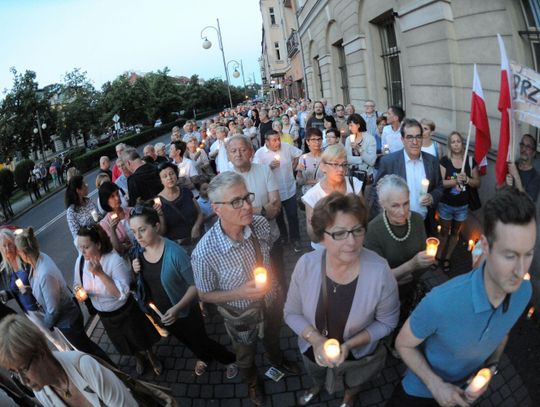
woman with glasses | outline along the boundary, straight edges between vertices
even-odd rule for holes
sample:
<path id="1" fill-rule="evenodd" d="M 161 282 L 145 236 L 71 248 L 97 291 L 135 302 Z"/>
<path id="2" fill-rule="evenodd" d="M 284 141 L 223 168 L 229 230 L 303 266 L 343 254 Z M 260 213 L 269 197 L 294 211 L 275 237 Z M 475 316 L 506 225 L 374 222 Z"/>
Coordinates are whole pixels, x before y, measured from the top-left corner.
<path id="1" fill-rule="evenodd" d="M 399 312 L 399 300 L 396 282 L 385 260 L 373 251 L 363 248 L 363 244 L 367 221 L 367 211 L 361 198 L 353 194 L 344 195 L 338 192 L 333 192 L 318 202 L 314 209 L 311 224 L 313 236 L 322 248 L 303 255 L 296 264 L 291 280 L 284 311 L 285 322 L 298 336 L 298 343 L 307 372 L 313 382 L 313 386 L 299 397 L 298 405 L 306 405 L 314 399 L 325 385 L 328 392 L 345 390 L 341 407 L 352 407 L 362 384 L 372 379 L 384 368 L 387 350 L 380 340 L 390 334 L 397 324 Z M 327 342 L 330 338 L 335 340 L 335 354 L 330 354 Z"/>
<path id="2" fill-rule="evenodd" d="M 120 354 L 136 356 L 136 372 L 140 375 L 144 373 L 145 355 L 150 362 L 155 373 L 160 376 L 162 369 L 161 364 L 151 348 L 160 338 L 159 334 L 139 308 L 130 293 L 131 271 L 128 263 L 114 251 L 110 240 L 104 230 L 98 224 L 90 227 L 79 229 L 77 241 L 81 255 L 76 261 L 74 273 L 74 286 L 84 289 L 87 293 L 93 307 L 97 312 L 108 336 L 115 348 Z"/>
<path id="3" fill-rule="evenodd" d="M 0 366 L 9 370 L 19 378 L 22 383 L 31 389 L 42 406 L 47 407 L 70 406 L 119 406 L 134 407 L 138 406 L 130 391 L 115 374 L 92 357 L 79 351 L 51 352 L 43 335 L 31 322 L 19 315 L 7 316 L 0 324 Z"/>
<path id="4" fill-rule="evenodd" d="M 459 132 L 452 132 L 448 137 L 447 155 L 441 158 L 440 163 L 441 174 L 444 190 L 438 205 L 439 220 L 441 225 L 439 250 L 436 259 L 437 266 L 442 261 L 442 269 L 445 273 L 450 271 L 450 259 L 459 240 L 459 236 L 464 223 L 468 216 L 469 200 L 469 192 L 471 188 L 478 188 L 480 184 L 480 174 L 472 157 L 464 157 L 464 139 Z M 464 172 L 460 171 L 464 166 Z"/>
<path id="5" fill-rule="evenodd" d="M 317 128 L 308 128 L 306 132 L 305 143 L 309 151 L 309 152 L 300 156 L 296 170 L 297 171 L 296 178 L 297 184 L 302 188 L 302 194 L 304 194 L 319 181 L 323 178 L 324 175 L 320 169 L 320 165 L 322 152 L 322 132 Z"/>
<path id="6" fill-rule="evenodd" d="M 326 131 L 326 137 L 327 147 L 333 145 L 337 144 L 341 144 L 340 139 L 339 131 L 335 128 L 331 128 Z"/>
<path id="7" fill-rule="evenodd" d="M 187 188 L 178 186 L 178 171 L 176 166 L 171 163 L 163 163 L 158 168 L 159 174 L 163 189 L 158 196 L 161 202 L 161 207 L 165 224 L 164 231 L 164 236 L 169 239 L 176 241 L 190 252 L 194 243 L 201 235 L 201 229 L 204 218 L 198 204 L 191 191 Z"/>
<path id="8" fill-rule="evenodd" d="M 401 315 L 402 322 L 408 316 L 410 309 L 410 303 L 416 285 L 414 273 L 423 270 L 433 264 L 434 258 L 426 254 L 425 247 L 426 234 L 423 219 L 421 215 L 410 210 L 409 193 L 409 187 L 404 179 L 394 174 L 383 176 L 377 184 L 377 191 L 380 204 L 383 210 L 369 223 L 364 245 L 368 249 L 372 250 L 387 260 L 393 274 L 399 285 L 399 295 L 402 302 Z"/>
<path id="9" fill-rule="evenodd" d="M 43 325 L 51 331 L 56 326 L 74 347 L 81 351 L 95 355 L 114 365 L 105 352 L 90 339 L 85 332 L 83 316 L 80 309 L 67 285 L 63 275 L 53 260 L 46 254 L 39 250 L 39 245 L 32 228 L 27 228 L 17 233 L 15 237 L 15 244 L 17 248 L 17 252 L 23 262 L 29 266 L 28 278 L 31 291 L 43 312 Z"/>
<path id="10" fill-rule="evenodd" d="M 152 208 L 144 206 L 137 206 L 132 209 L 130 216 L 130 226 L 139 244 L 145 250 L 132 261 L 133 270 L 141 276 L 149 291 L 149 297 L 146 301 L 151 301 L 163 315 L 161 321 L 167 330 L 190 349 L 198 359 L 195 366 L 195 373 L 198 377 L 204 374 L 209 363 L 214 360 L 227 365 L 226 377 L 230 379 L 237 375 L 237 368 L 235 364 L 235 356 L 222 345 L 208 337 L 199 305 L 197 303 L 197 290 L 194 284 L 193 274 L 190 261 L 186 251 L 176 243 L 159 235 L 159 218 L 157 212 Z"/>
<path id="11" fill-rule="evenodd" d="M 321 247 L 316 243 L 316 239 L 311 227 L 311 219 L 315 205 L 320 200 L 333 192 L 350 193 L 362 196 L 362 182 L 355 177 L 347 177 L 348 167 L 346 150 L 340 143 L 329 147 L 324 151 L 321 157 L 320 170 L 324 175 L 322 179 L 304 194 L 301 199 L 305 205 L 307 232 L 312 241 L 311 246 L 316 249 Z"/>
<path id="12" fill-rule="evenodd" d="M 372 177 L 375 163 L 377 156 L 377 150 L 376 141 L 373 135 L 367 133 L 366 123 L 360 115 L 355 113 L 350 115 L 347 120 L 349 128 L 350 134 L 346 139 L 345 146 L 347 153 L 347 160 L 350 165 L 356 166 L 359 171 L 365 172 L 367 177 Z"/>

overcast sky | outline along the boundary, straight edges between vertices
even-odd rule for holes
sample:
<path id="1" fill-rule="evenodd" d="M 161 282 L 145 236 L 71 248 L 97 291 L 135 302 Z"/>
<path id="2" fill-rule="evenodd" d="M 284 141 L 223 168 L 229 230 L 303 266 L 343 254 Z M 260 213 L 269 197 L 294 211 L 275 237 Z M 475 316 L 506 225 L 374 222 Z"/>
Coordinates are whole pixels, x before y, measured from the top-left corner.
<path id="1" fill-rule="evenodd" d="M 261 18 L 258 0 L 5 0 L 0 0 L 0 98 L 4 93 L 4 88 L 12 88 L 12 76 L 8 69 L 15 67 L 20 73 L 28 69 L 36 72 L 39 87 L 61 81 L 64 74 L 74 68 L 82 68 L 98 89 L 105 81 L 112 80 L 125 71 L 147 72 L 169 67 L 173 75 L 190 76 L 195 73 L 205 79 L 217 77 L 223 79 L 225 75 L 216 31 L 208 28 L 204 34 L 213 44 L 209 50 L 203 50 L 200 35 L 202 28 L 209 25 L 217 26 L 216 17 L 220 22 L 226 60 L 242 60 L 247 81 L 255 75 L 256 82 L 261 83 L 258 61 L 261 51 Z M 231 84 L 242 86 L 242 78 L 235 79 L 231 75 Z M 234 70 L 231 62 L 229 72 Z"/>

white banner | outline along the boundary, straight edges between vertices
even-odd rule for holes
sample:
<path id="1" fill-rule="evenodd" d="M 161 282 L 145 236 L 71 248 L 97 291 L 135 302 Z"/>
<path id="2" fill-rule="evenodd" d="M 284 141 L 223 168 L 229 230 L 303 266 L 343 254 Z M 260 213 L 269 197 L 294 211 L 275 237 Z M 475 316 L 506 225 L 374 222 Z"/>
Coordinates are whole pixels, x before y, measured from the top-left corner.
<path id="1" fill-rule="evenodd" d="M 525 67 L 511 61 L 511 65 L 513 80 L 512 105 L 514 112 L 514 118 L 534 126 L 540 128 L 540 74 L 532 69 Z"/>

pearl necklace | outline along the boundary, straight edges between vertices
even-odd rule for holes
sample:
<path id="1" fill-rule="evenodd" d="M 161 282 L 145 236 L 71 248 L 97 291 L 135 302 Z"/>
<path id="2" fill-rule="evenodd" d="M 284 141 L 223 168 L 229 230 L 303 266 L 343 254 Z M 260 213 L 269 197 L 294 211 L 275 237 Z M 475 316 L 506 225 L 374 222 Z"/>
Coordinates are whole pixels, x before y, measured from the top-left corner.
<path id="1" fill-rule="evenodd" d="M 383 217 L 384 223 L 388 232 L 393 239 L 399 242 L 403 242 L 404 241 L 409 237 L 411 230 L 411 226 L 410 213 L 407 219 L 407 232 L 404 237 L 400 238 L 395 235 L 391 229 L 390 225 L 387 218 L 386 212 L 384 209 L 383 213 Z"/>

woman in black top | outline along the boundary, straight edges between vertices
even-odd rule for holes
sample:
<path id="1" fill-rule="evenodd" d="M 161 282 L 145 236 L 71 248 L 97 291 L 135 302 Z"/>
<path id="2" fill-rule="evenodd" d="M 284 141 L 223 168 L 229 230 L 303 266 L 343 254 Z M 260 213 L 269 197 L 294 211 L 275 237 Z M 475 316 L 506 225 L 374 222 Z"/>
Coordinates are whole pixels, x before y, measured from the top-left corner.
<path id="1" fill-rule="evenodd" d="M 461 134 L 457 132 L 452 132 L 448 137 L 448 153 L 440 161 L 440 167 L 443 180 L 444 192 L 438 206 L 439 215 L 441 226 L 439 250 L 437 256 L 437 264 L 443 259 L 443 271 L 448 272 L 450 268 L 450 259 L 458 241 L 460 232 L 468 214 L 469 192 L 470 188 L 478 188 L 480 185 L 480 176 L 473 159 L 464 157 L 464 151 L 463 138 Z M 461 170 L 464 164 L 465 164 L 463 174 Z"/>

